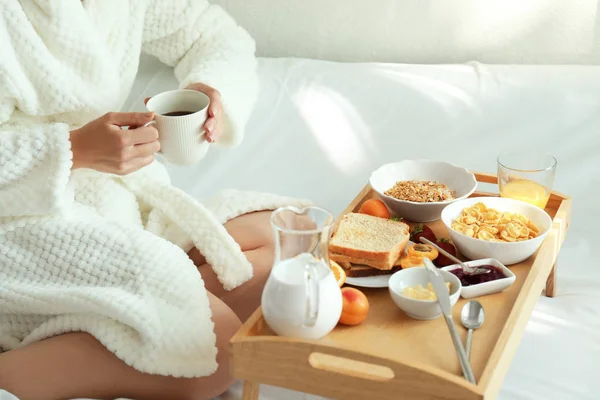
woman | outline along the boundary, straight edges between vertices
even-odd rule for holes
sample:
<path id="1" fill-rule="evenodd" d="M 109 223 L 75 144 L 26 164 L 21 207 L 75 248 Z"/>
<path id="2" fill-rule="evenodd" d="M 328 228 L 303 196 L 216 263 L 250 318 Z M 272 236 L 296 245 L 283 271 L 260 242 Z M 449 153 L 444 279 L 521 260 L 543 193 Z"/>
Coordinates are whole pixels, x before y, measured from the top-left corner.
<path id="1" fill-rule="evenodd" d="M 155 56 L 174 68 L 181 87 L 202 91 L 212 99 L 206 126 L 207 137 L 217 145 L 234 146 L 239 143 L 258 91 L 253 40 L 221 9 L 202 0 L 9 0 L 0 7 L 0 210 L 0 350 L 0 387 L 24 400 L 73 398 L 206 399 L 224 392 L 233 380 L 228 372 L 227 341 L 259 304 L 260 294 L 271 265 L 273 249 L 267 211 L 285 204 L 302 206 L 303 202 L 265 194 L 228 192 L 203 205 L 170 185 L 165 169 L 153 159 L 159 147 L 155 128 L 142 126 L 154 117 L 150 114 L 113 112 L 121 107 L 135 78 L 140 50 Z"/>

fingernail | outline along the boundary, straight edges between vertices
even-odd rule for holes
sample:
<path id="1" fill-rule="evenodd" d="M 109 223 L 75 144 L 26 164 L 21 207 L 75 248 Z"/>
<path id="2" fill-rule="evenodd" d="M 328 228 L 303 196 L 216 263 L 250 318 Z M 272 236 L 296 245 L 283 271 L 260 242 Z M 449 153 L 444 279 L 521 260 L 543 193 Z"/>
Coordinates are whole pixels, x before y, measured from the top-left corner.
<path id="1" fill-rule="evenodd" d="M 215 121 L 214 119 L 210 119 L 206 124 L 206 129 L 211 132 L 214 130 L 215 125 Z"/>
<path id="2" fill-rule="evenodd" d="M 144 114 L 146 115 L 144 116 L 148 117 L 152 117 L 154 113 L 153 112 L 149 112 Z"/>

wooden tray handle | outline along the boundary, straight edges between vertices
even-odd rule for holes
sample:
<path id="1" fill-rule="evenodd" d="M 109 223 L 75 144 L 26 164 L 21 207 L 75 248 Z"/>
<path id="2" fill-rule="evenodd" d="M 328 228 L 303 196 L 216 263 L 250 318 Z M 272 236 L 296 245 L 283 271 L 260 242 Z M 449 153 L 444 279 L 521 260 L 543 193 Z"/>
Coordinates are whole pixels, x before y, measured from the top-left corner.
<path id="1" fill-rule="evenodd" d="M 470 171 L 474 174 L 477 181 L 483 183 L 494 184 L 498 184 L 498 182 L 497 175 L 493 175 L 491 174 L 472 171 Z"/>
<path id="2" fill-rule="evenodd" d="M 424 374 L 430 374 L 430 382 L 436 382 L 441 386 L 451 386 L 458 390 L 472 394 L 478 391 L 476 386 L 468 382 L 461 376 L 426 368 L 422 369 L 383 358 L 348 350 L 320 345 L 304 346 L 307 364 L 312 368 L 340 375 L 349 376 L 355 379 L 372 384 L 379 384 L 387 382 L 397 385 L 404 385 L 408 382 L 414 383 L 422 378 Z"/>
<path id="3" fill-rule="evenodd" d="M 392 380 L 395 376 L 394 371 L 389 367 L 369 362 L 360 361 L 343 357 L 337 356 L 319 352 L 314 352 L 309 355 L 308 360 L 309 364 L 314 368 L 357 378 L 379 381 L 385 381 Z"/>

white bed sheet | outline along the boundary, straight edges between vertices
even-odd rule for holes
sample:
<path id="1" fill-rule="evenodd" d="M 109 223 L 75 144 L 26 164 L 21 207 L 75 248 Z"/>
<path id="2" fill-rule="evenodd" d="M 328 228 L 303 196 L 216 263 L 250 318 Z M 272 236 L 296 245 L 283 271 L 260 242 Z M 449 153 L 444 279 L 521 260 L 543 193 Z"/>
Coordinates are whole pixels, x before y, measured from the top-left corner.
<path id="1" fill-rule="evenodd" d="M 425 65 L 345 64 L 299 59 L 260 59 L 261 94 L 241 146 L 232 150 L 213 149 L 200 164 L 190 167 L 168 166 L 175 185 L 202 199 L 224 188 L 266 191 L 308 198 L 338 214 L 365 184 L 371 171 L 385 163 L 406 158 L 429 158 L 446 160 L 473 170 L 495 173 L 497 153 L 513 147 L 538 148 L 552 153 L 559 160 L 555 189 L 574 198 L 572 225 L 559 257 L 558 294 L 554 299 L 540 297 L 498 397 L 503 400 L 548 399 L 600 399 L 600 263 L 594 250 L 600 243 L 598 204 L 600 180 L 600 67 L 580 66 L 494 66 L 478 64 L 429 66 Z M 129 110 L 143 110 L 142 98 L 176 86 L 171 70 L 148 58 L 143 58 L 139 76 L 125 107 Z M 277 388 L 262 386 L 260 399 L 269 400 L 318 398 Z M 241 387 L 239 383 L 220 399 L 241 399 Z"/>

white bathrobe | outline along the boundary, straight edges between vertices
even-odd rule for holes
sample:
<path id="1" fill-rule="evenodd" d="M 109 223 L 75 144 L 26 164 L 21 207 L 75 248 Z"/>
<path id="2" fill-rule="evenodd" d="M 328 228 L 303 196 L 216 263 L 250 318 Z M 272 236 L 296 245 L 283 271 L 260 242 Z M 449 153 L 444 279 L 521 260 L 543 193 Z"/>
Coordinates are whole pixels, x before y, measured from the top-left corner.
<path id="1" fill-rule="evenodd" d="M 123 105 L 134 80 L 141 50 L 174 67 L 181 87 L 200 81 L 221 91 L 228 123 L 218 144 L 232 147 L 239 144 L 258 91 L 254 42 L 222 9 L 203 0 L 84 0 L 4 0 L 0 5 L 0 348 L 5 351 L 69 331 L 87 331 L 128 364 L 143 372 L 186 377 L 209 375 L 215 371 L 217 351 L 208 300 L 200 274 L 186 254 L 194 245 L 202 252 L 227 290 L 240 286 L 252 276 L 252 268 L 239 246 L 221 225 L 229 219 L 250 211 L 271 209 L 287 204 L 300 206 L 306 202 L 265 194 L 229 191 L 203 205 L 171 185 L 164 167 L 157 162 L 125 178 L 84 169 L 72 171 L 69 131 Z"/>

